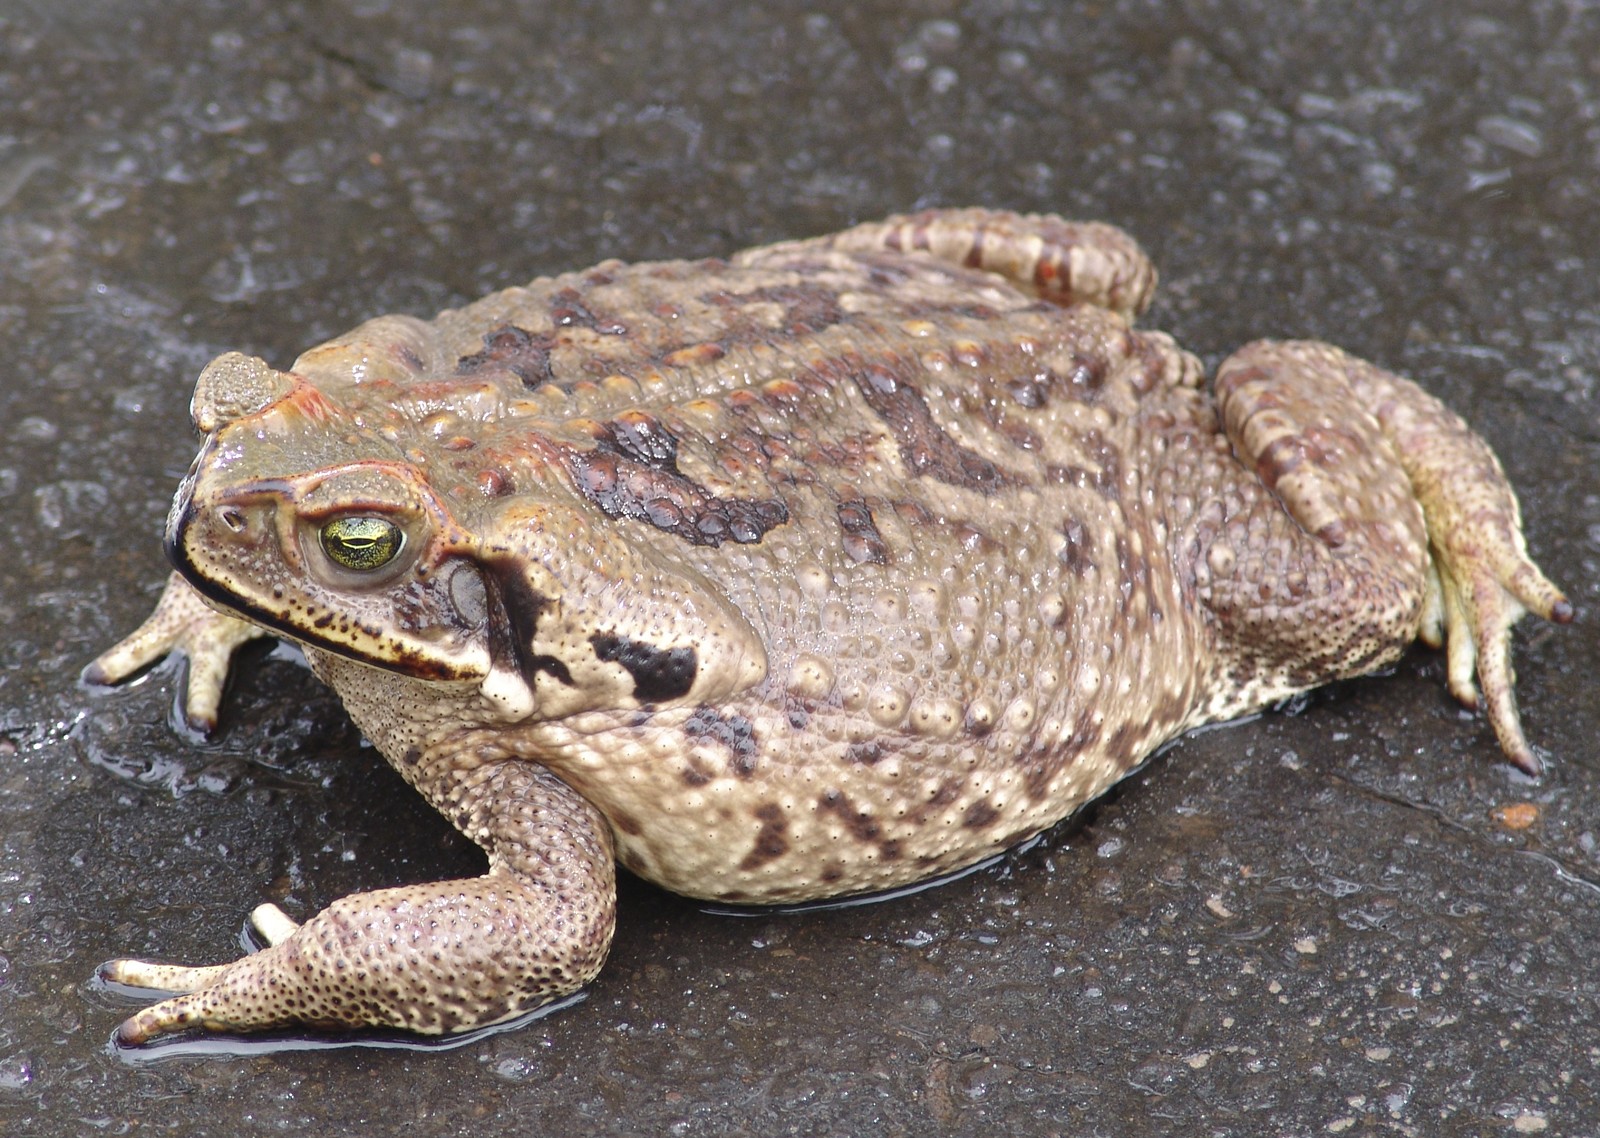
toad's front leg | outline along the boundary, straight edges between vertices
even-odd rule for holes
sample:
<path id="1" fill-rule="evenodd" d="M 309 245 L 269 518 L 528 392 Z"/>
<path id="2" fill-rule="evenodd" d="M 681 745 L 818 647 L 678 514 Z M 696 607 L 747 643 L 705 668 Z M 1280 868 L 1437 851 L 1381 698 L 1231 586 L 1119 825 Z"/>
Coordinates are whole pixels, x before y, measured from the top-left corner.
<path id="1" fill-rule="evenodd" d="M 398 1027 L 426 1034 L 446 1034 L 499 1022 L 579 989 L 599 972 L 610 943 L 615 918 L 615 880 L 611 834 L 600 812 L 545 770 L 531 763 L 505 761 L 461 773 L 449 797 L 451 818 L 489 853 L 490 870 L 479 878 L 390 888 L 342 898 L 299 927 L 272 910 L 256 917 L 271 946 L 227 965 L 187 969 L 132 960 L 110 961 L 101 972 L 108 981 L 137 987 L 184 992 L 133 1015 L 119 1028 L 119 1041 L 138 1045 L 160 1034 L 191 1029 L 244 1033 L 294 1025 L 336 1029 Z"/>

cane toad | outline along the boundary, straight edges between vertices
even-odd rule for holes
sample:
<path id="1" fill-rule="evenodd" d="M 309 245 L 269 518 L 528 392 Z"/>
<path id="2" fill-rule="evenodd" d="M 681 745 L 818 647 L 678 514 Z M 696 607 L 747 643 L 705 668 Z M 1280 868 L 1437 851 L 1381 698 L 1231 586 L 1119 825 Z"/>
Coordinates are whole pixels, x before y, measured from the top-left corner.
<path id="1" fill-rule="evenodd" d="M 287 372 L 232 352 L 203 370 L 191 407 L 204 443 L 167 519 L 166 548 L 177 569 L 151 621 L 90 666 L 90 678 L 112 683 L 174 649 L 190 657 L 189 716 L 212 724 L 232 649 L 263 632 L 294 638 L 379 751 L 489 856 L 484 876 L 355 894 L 298 925 L 269 905 L 255 915 L 268 947 L 229 964 L 195 969 L 116 960 L 110 980 L 179 993 L 127 1019 L 119 1035 L 131 1044 L 171 1031 L 386 1025 L 444 1034 L 499 1021 L 579 988 L 599 971 L 614 928 L 614 862 L 684 895 L 747 903 L 786 902 L 890 887 L 954 870 L 1037 833 L 1101 792 L 1175 734 L 1392 661 L 1413 638 L 1448 644 L 1449 686 L 1465 704 L 1481 702 L 1510 760 L 1536 771 L 1513 704 L 1508 631 L 1525 609 L 1564 622 L 1573 610 L 1526 556 L 1515 498 L 1489 448 L 1454 415 L 1410 382 L 1319 342 L 1254 342 L 1223 363 L 1206 393 L 1200 364 L 1163 333 L 1134 330 L 1156 275 L 1135 242 L 1113 227 L 979 210 L 928 212 L 714 260 L 597 267 L 503 291 L 430 321 L 386 315 L 303 354 Z"/>

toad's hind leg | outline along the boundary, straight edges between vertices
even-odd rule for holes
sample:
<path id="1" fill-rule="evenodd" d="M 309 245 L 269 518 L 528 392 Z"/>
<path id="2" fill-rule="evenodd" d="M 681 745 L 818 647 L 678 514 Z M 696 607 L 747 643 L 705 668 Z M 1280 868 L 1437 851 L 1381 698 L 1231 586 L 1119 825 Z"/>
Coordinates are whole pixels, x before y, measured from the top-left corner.
<path id="1" fill-rule="evenodd" d="M 1148 306 L 1156 284 L 1156 270 L 1133 238 L 1115 226 L 1094 222 L 1071 222 L 1049 214 L 1021 214 L 1005 211 L 971 208 L 929 210 L 864 224 L 827 236 L 758 248 L 739 255 L 735 264 L 768 263 L 806 250 L 820 248 L 859 253 L 924 253 L 944 262 L 996 273 L 1026 292 L 1063 306 L 1081 302 L 1113 310 L 1131 320 Z"/>
<path id="2" fill-rule="evenodd" d="M 270 947 L 229 964 L 191 969 L 122 959 L 102 966 L 106 980 L 135 987 L 184 992 L 133 1015 L 118 1029 L 121 1042 L 137 1045 L 163 1033 L 195 1029 L 243 1033 L 299 1024 L 323 1028 L 398 1027 L 426 1034 L 457 1032 L 499 1022 L 579 989 L 598 972 L 610 943 L 615 913 L 614 861 L 608 826 L 598 811 L 539 766 L 510 760 L 458 775 L 438 803 L 467 835 L 489 850 L 490 870 L 479 878 L 399 887 L 347 896 L 298 927 L 274 910 L 253 916 Z"/>
<path id="3" fill-rule="evenodd" d="M 1253 652 L 1260 673 L 1290 678 L 1290 687 L 1365 671 L 1396 656 L 1417 634 L 1436 645 L 1447 636 L 1450 689 L 1464 704 L 1478 706 L 1476 671 L 1487 715 L 1507 756 L 1530 774 L 1540 769 L 1518 722 L 1509 657 L 1510 627 L 1528 610 L 1560 623 L 1572 619 L 1572 607 L 1527 557 L 1517 502 L 1493 453 L 1456 415 L 1409 381 L 1322 343 L 1262 341 L 1243 348 L 1220 367 L 1215 385 L 1223 423 L 1236 452 L 1299 526 L 1287 528 L 1252 508 L 1227 521 L 1203 555 L 1206 599 L 1241 654 Z"/>

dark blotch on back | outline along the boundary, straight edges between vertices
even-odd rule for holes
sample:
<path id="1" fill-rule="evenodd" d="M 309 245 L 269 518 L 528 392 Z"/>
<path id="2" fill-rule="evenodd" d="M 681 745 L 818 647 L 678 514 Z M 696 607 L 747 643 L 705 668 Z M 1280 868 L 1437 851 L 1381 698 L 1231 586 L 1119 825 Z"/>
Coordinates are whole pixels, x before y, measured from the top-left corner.
<path id="1" fill-rule="evenodd" d="M 550 320 L 557 327 L 584 327 L 604 335 L 625 335 L 628 331 L 627 325 L 617 320 L 598 317 L 585 304 L 582 296 L 576 289 L 563 288 L 551 296 Z"/>
<path id="2" fill-rule="evenodd" d="M 1090 356 L 1080 353 L 1075 353 L 1073 370 L 1069 381 L 1076 391 L 1077 397 L 1082 398 L 1087 394 L 1098 394 L 1110 369 L 1109 361 L 1102 355 Z"/>
<path id="3" fill-rule="evenodd" d="M 556 341 L 546 334 L 534 334 L 514 325 L 504 324 L 483 335 L 484 350 L 475 354 L 461 357 L 457 364 L 457 374 L 464 375 L 491 368 L 503 368 L 518 376 L 525 386 L 532 388 L 554 381 L 550 355 Z"/>
<path id="4" fill-rule="evenodd" d="M 1091 456 L 1101 468 L 1095 478 L 1095 488 L 1106 498 L 1113 501 L 1120 500 L 1122 476 L 1122 457 L 1117 448 L 1099 431 L 1092 430 L 1085 433 L 1083 441 Z"/>
<path id="5" fill-rule="evenodd" d="M 740 295 L 740 299 L 780 304 L 784 307 L 788 334 L 795 336 L 811 334 L 843 321 L 845 316 L 835 291 L 815 285 L 785 285 L 763 287 Z"/>
<path id="6" fill-rule="evenodd" d="M 651 415 L 634 414 L 603 424 L 592 450 L 569 452 L 568 459 L 578 488 L 609 517 L 644 521 L 695 545 L 719 546 L 724 540 L 749 545 L 761 541 L 769 530 L 790 520 L 787 508 L 781 500 L 715 496 L 680 472 L 677 462 L 678 439 Z"/>
<path id="7" fill-rule="evenodd" d="M 693 685 L 698 669 L 697 655 L 692 646 L 662 650 L 652 645 L 611 634 L 600 633 L 590 637 L 590 642 L 599 660 L 620 664 L 632 677 L 635 685 L 634 696 L 642 702 L 661 702 L 685 696 Z"/>
<path id="8" fill-rule="evenodd" d="M 1075 576 L 1082 576 L 1092 565 L 1091 539 L 1087 528 L 1081 521 L 1070 517 L 1063 525 L 1062 530 L 1065 542 L 1059 554 L 1059 559 L 1065 568 Z"/>
<path id="9" fill-rule="evenodd" d="M 871 510 L 862 500 L 841 502 L 837 507 L 837 516 L 843 535 L 842 547 L 847 556 L 855 563 L 887 564 L 888 559 L 887 546 L 877 528 Z"/>
<path id="10" fill-rule="evenodd" d="M 1087 453 L 1098 465 L 1099 469 L 1092 471 L 1077 464 L 1048 464 L 1047 473 L 1052 481 L 1095 491 L 1111 502 L 1120 500 L 1122 485 L 1122 460 L 1116 449 L 1099 431 L 1089 430 L 1083 434 L 1082 443 Z"/>
<path id="11" fill-rule="evenodd" d="M 992 493 L 1017 482 L 991 461 L 956 442 L 939 426 L 918 389 L 908 381 L 907 367 L 896 358 L 893 366 L 849 356 L 837 363 L 830 361 L 819 366 L 826 379 L 836 381 L 835 369 L 843 367 L 870 407 L 884 421 L 896 441 L 903 461 L 913 474 L 929 476 L 952 485 Z"/>

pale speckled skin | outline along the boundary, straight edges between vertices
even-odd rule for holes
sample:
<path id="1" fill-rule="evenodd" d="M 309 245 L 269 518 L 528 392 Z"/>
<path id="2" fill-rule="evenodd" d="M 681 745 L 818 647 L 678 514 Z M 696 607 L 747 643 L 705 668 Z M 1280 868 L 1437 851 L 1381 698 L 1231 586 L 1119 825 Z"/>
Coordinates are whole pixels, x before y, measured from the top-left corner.
<path id="1" fill-rule="evenodd" d="M 386 316 L 305 354 L 286 374 L 233 354 L 206 369 L 193 408 L 208 442 L 174 505 L 167 541 L 180 571 L 152 622 L 95 664 L 93 678 L 112 681 L 175 647 L 195 657 L 190 714 L 213 717 L 228 652 L 262 627 L 296 637 L 377 748 L 491 857 L 485 878 L 347 897 L 300 928 L 270 912 L 267 951 L 206 971 L 115 961 L 106 974 L 125 983 L 187 991 L 128 1020 L 126 1041 L 191 1026 L 245 1031 L 289 1022 L 452 1031 L 498 1020 L 582 985 L 601 965 L 613 922 L 612 858 L 677 892 L 735 902 L 793 901 L 900 885 L 963 866 L 1041 830 L 1101 792 L 1176 733 L 1390 661 L 1417 635 L 1451 638 L 1451 688 L 1472 702 L 1475 664 L 1496 730 L 1514 762 L 1535 766 L 1512 706 L 1507 633 L 1524 606 L 1558 620 L 1572 612 L 1524 555 L 1515 500 L 1486 445 L 1415 385 L 1322 344 L 1259 342 L 1224 363 L 1210 397 L 1196 360 L 1161 333 L 1131 330 L 1155 275 L 1131 239 L 1109 227 L 975 210 L 924 214 L 709 262 L 602 266 L 500 293 L 429 322 Z M 393 517 L 407 536 L 402 556 L 376 572 L 340 569 L 321 551 L 320 526 L 343 515 Z"/>

